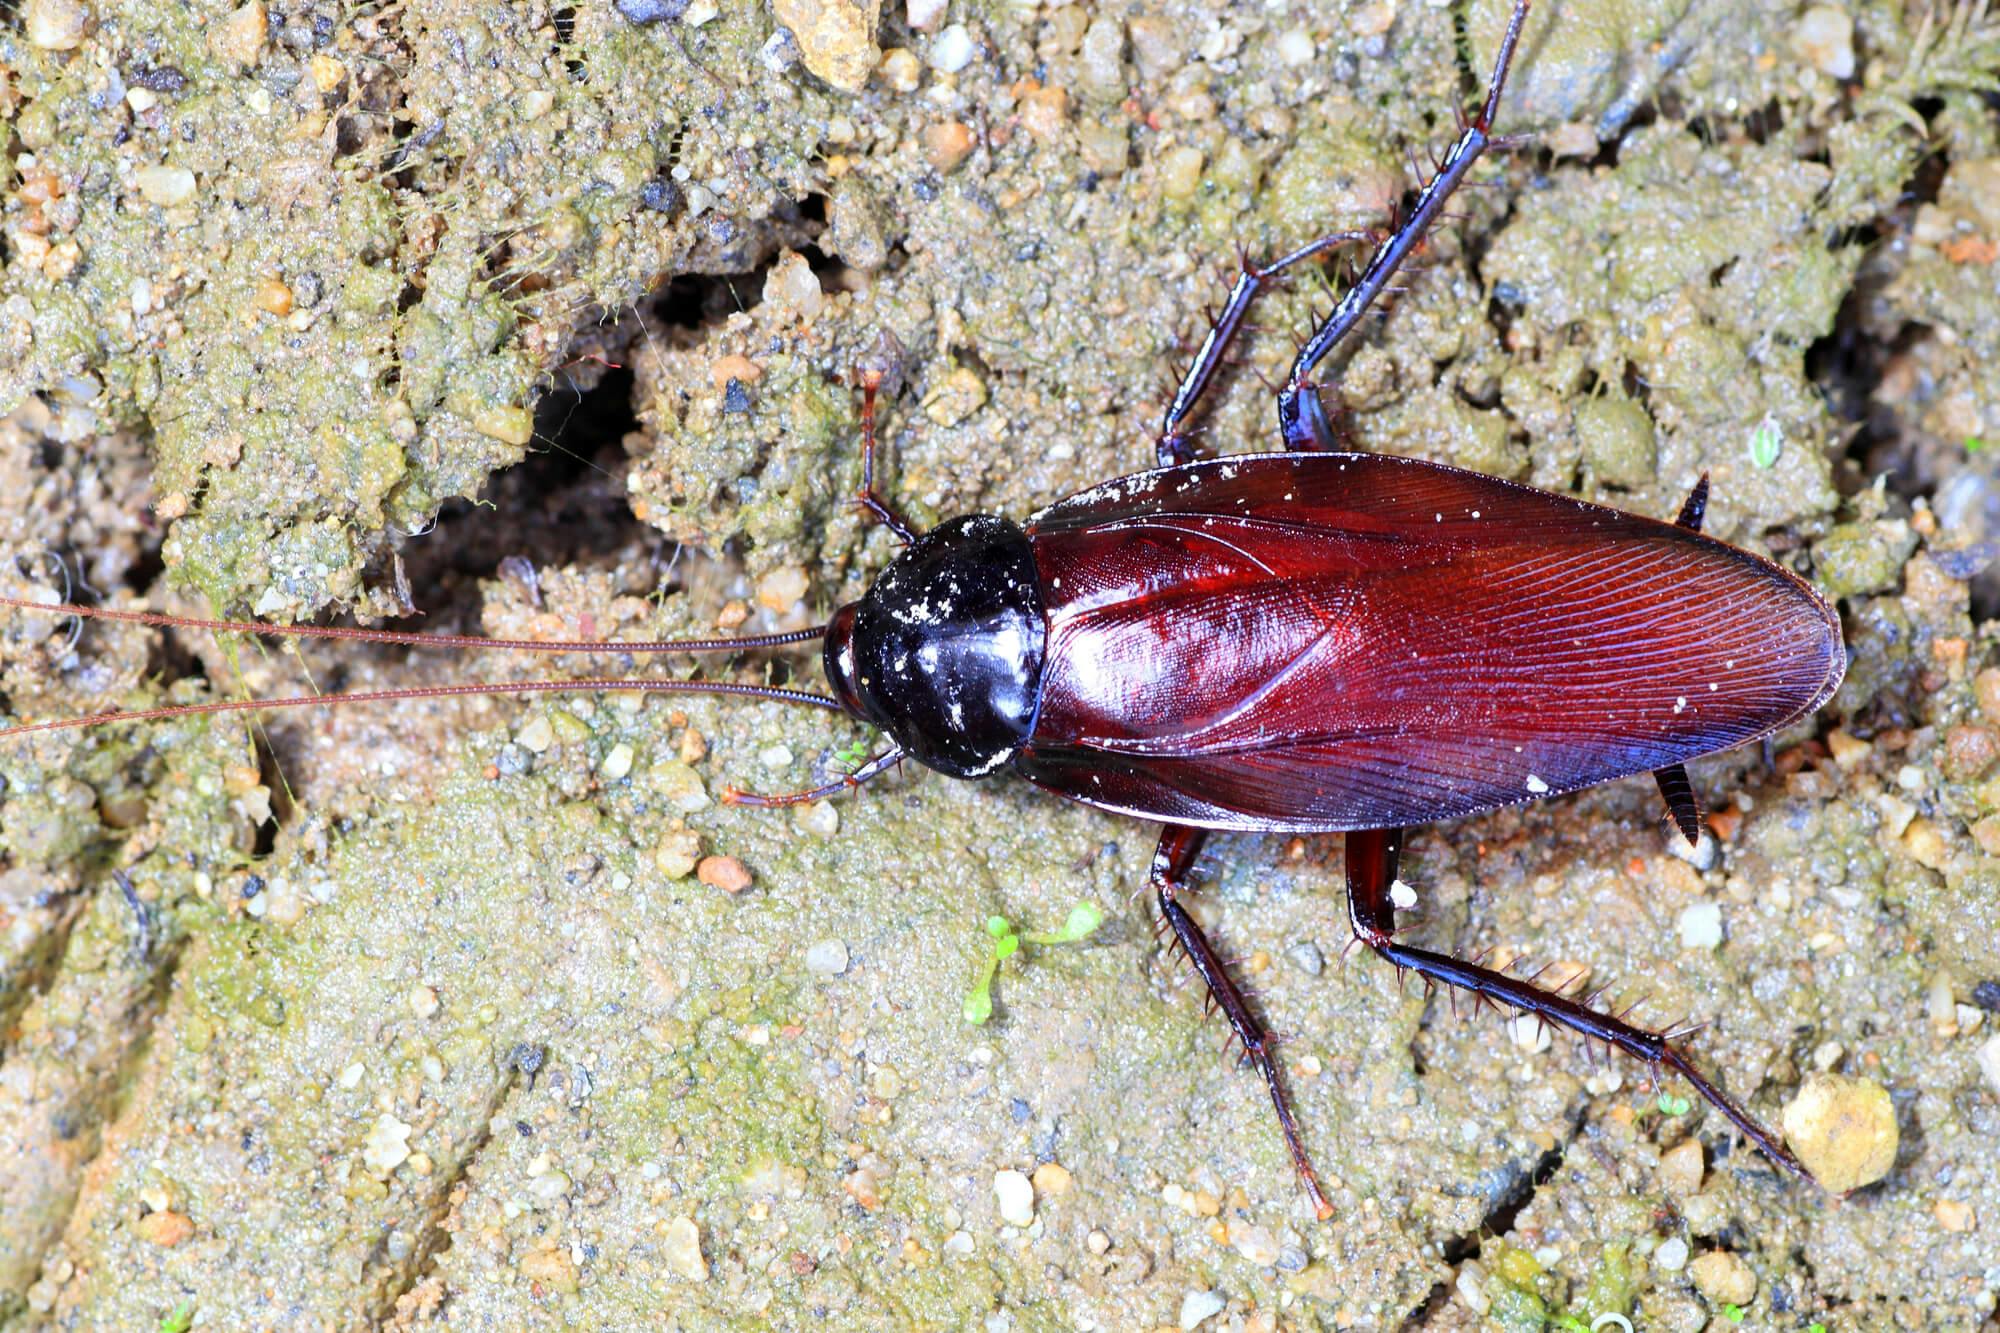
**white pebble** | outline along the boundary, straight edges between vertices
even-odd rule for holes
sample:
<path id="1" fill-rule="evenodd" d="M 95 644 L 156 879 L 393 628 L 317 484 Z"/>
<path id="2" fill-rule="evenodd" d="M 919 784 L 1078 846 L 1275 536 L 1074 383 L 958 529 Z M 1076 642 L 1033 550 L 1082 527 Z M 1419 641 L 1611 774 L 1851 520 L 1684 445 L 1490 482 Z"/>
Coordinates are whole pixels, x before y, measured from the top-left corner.
<path id="1" fill-rule="evenodd" d="M 849 965 L 850 957 L 849 950 L 843 941 L 836 939 L 819 941 L 808 948 L 805 957 L 805 964 L 808 971 L 816 975 L 829 977 L 843 974 Z"/>
<path id="2" fill-rule="evenodd" d="M 1689 1257 L 1689 1247 L 1685 1239 L 1674 1236 L 1659 1246 L 1654 1255 L 1654 1261 L 1658 1267 L 1667 1272 L 1678 1272 L 1685 1267 Z"/>
<path id="3" fill-rule="evenodd" d="M 184 168 L 163 166 L 149 166 L 138 169 L 134 178 L 140 193 L 147 201 L 161 207 L 172 207 L 190 200 L 195 190 L 196 180 L 192 172 Z"/>
<path id="4" fill-rule="evenodd" d="M 1526 778 L 1526 788 L 1529 792 L 1537 794 L 1545 794 L 1551 790 L 1549 784 L 1539 776 L 1531 773 Z"/>
<path id="5" fill-rule="evenodd" d="M 516 741 L 522 748 L 537 754 L 545 752 L 551 747 L 555 739 L 553 726 L 544 715 L 537 714 L 517 734 Z"/>
<path id="6" fill-rule="evenodd" d="M 1017 1170 L 1008 1169 L 996 1172 L 993 1178 L 993 1185 L 1001 1218 L 1004 1222 L 1019 1227 L 1027 1227 L 1034 1222 L 1034 1193 L 1032 1183 L 1028 1176 Z"/>
<path id="7" fill-rule="evenodd" d="M 1682 947 L 1689 949 L 1715 949 L 1723 940 L 1721 909 L 1718 903 L 1704 901 L 1693 904 L 1682 911 L 1678 920 L 1678 931 Z"/>
<path id="8" fill-rule="evenodd" d="M 1509 1019 L 1506 1024 L 1510 1041 L 1517 1047 L 1530 1054 L 1538 1054 L 1551 1048 L 1552 1038 L 1548 1023 L 1531 1014 L 1522 1014 Z"/>
<path id="9" fill-rule="evenodd" d="M 1846 79 L 1854 74 L 1853 21 L 1844 9 L 1828 5 L 1817 5 L 1806 10 L 1791 35 L 1793 49 L 1820 72 L 1837 79 Z"/>
<path id="10" fill-rule="evenodd" d="M 633 747 L 626 743 L 620 742 L 612 748 L 600 765 L 600 773 L 606 780 L 615 781 L 623 779 L 629 774 L 633 766 L 635 756 Z"/>
<path id="11" fill-rule="evenodd" d="M 699 1227 L 690 1217 L 677 1217 L 668 1222 L 665 1233 L 664 1256 L 671 1271 L 688 1281 L 699 1282 L 705 1281 L 710 1273 L 701 1249 Z"/>
<path id="12" fill-rule="evenodd" d="M 1182 1330 L 1193 1330 L 1205 1321 L 1224 1310 L 1227 1303 L 1224 1297 L 1213 1291 L 1187 1291 L 1184 1297 L 1179 1316 L 1179 1325 Z"/>
<path id="13" fill-rule="evenodd" d="M 1390 897 L 1393 905 L 1400 909 L 1408 909 L 1417 906 L 1418 897 L 1413 887 L 1399 878 L 1393 881 L 1390 887 Z"/>
<path id="14" fill-rule="evenodd" d="M 934 32 L 945 15 L 949 0 L 906 0 L 906 20 L 912 29 L 921 32 Z"/>
<path id="15" fill-rule="evenodd" d="M 838 832 L 840 817 L 837 809 L 830 801 L 821 800 L 796 808 L 794 815 L 795 823 L 806 832 L 823 837 L 830 837 Z"/>
<path id="16" fill-rule="evenodd" d="M 793 762 L 793 752 L 783 744 L 773 744 L 760 750 L 758 756 L 759 763 L 768 770 L 778 771 L 788 768 Z"/>
<path id="17" fill-rule="evenodd" d="M 1976 1054 L 1976 1061 L 1988 1085 L 1996 1095 L 2000 1095 L 2000 1035 L 1995 1035 L 1980 1046 Z"/>
<path id="18" fill-rule="evenodd" d="M 1285 31 L 1278 39 L 1277 51 L 1282 62 L 1297 69 L 1311 64 L 1316 54 L 1316 47 L 1310 33 L 1304 27 L 1295 27 Z"/>
<path id="19" fill-rule="evenodd" d="M 964 24 L 952 24 L 942 30 L 931 44 L 929 60 L 933 67 L 943 73 L 954 74 L 964 69 L 970 62 L 975 52 L 975 43 Z"/>

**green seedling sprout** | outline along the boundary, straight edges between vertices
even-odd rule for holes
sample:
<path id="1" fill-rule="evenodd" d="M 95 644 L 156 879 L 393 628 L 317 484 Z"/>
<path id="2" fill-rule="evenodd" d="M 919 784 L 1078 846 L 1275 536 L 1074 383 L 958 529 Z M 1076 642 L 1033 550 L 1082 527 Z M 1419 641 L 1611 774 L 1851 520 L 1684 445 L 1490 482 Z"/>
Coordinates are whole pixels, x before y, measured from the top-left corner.
<path id="1" fill-rule="evenodd" d="M 1775 423 L 1767 418 L 1756 427 L 1751 436 L 1749 450 L 1752 464 L 1761 469 L 1769 469 L 1777 462 L 1782 446 L 1782 436 Z"/>
<path id="2" fill-rule="evenodd" d="M 1672 1093 L 1661 1093 L 1656 1101 L 1661 1114 L 1671 1117 L 1686 1115 L 1691 1108 L 1691 1102 L 1686 1098 Z"/>
<path id="3" fill-rule="evenodd" d="M 192 1301 L 184 1300 L 169 1314 L 162 1317 L 159 1323 L 157 1333 L 187 1333 L 192 1324 L 194 1309 Z"/>
<path id="4" fill-rule="evenodd" d="M 973 988 L 963 1000 L 962 1013 L 966 1022 L 973 1025 L 982 1025 L 990 1019 L 992 1012 L 992 985 L 1001 963 L 1017 952 L 1023 943 L 1041 946 L 1074 943 L 1092 934 L 1103 922 L 1103 912 L 1093 903 L 1081 902 L 1072 908 L 1063 926 L 1056 931 L 1019 934 L 1005 917 L 997 915 L 988 917 L 985 927 L 989 942 L 987 953 Z"/>
<path id="5" fill-rule="evenodd" d="M 1963 443 L 1964 450 L 1969 455 L 1977 454 L 1986 447 L 1986 443 L 1982 436 L 1967 436 Z"/>
<path id="6" fill-rule="evenodd" d="M 1722 1310 L 1723 1316 L 1729 1323 L 1741 1323 L 1745 1314 L 1743 1308 L 1732 1303 L 1724 1303 Z"/>
<path id="7" fill-rule="evenodd" d="M 833 763 L 839 768 L 850 772 L 858 768 L 869 758 L 874 747 L 875 735 L 872 731 L 857 738 L 846 746 L 833 750 L 831 756 Z"/>

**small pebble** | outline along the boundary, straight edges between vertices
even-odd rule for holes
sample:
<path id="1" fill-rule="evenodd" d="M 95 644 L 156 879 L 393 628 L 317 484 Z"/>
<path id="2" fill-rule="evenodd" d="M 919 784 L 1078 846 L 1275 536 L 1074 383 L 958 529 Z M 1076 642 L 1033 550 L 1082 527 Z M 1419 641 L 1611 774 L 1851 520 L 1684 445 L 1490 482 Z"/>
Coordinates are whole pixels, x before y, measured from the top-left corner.
<path id="1" fill-rule="evenodd" d="M 1940 1226 L 1948 1232 L 1963 1233 L 1973 1230 L 1975 1222 L 1975 1214 L 1970 1205 L 1958 1200 L 1940 1199 L 1933 1205 L 1933 1213 Z"/>
<path id="2" fill-rule="evenodd" d="M 688 0 L 614 0 L 615 7 L 625 20 L 634 25 L 645 25 L 679 19 L 688 10 Z"/>
<path id="3" fill-rule="evenodd" d="M 515 738 L 515 743 L 531 753 L 539 754 L 547 751 L 554 744 L 555 736 L 553 725 L 547 717 L 537 713 L 520 729 Z"/>
<path id="4" fill-rule="evenodd" d="M 925 156 L 931 168 L 943 176 L 957 170 L 977 143 L 973 131 L 961 121 L 952 120 L 926 126 L 922 136 Z"/>
<path id="5" fill-rule="evenodd" d="M 1191 1331 L 1226 1308 L 1226 1299 L 1218 1293 L 1208 1290 L 1190 1290 L 1184 1296 L 1179 1315 L 1179 1327 L 1185 1331 Z"/>
<path id="6" fill-rule="evenodd" d="M 766 769 L 775 772 L 780 772 L 790 767 L 794 760 L 793 752 L 787 747 L 781 744 L 774 744 L 761 748 L 758 754 L 759 763 Z"/>
<path id="7" fill-rule="evenodd" d="M 208 50 L 220 60 L 241 67 L 256 65 L 268 34 L 268 19 L 264 5 L 257 0 L 251 0 L 210 26 L 207 38 Z"/>
<path id="8" fill-rule="evenodd" d="M 1698 1139 L 1689 1138 L 1662 1155 L 1659 1165 L 1659 1177 L 1664 1188 L 1671 1194 L 1684 1197 L 1692 1195 L 1700 1191 L 1705 1169 L 1703 1146 Z"/>
<path id="9" fill-rule="evenodd" d="M 768 271 L 763 288 L 763 298 L 775 315 L 809 324 L 821 314 L 825 306 L 824 290 L 820 279 L 803 255 L 788 249 Z M 790 566 L 785 569 L 796 573 L 786 576 L 799 587 L 797 595 L 777 606 L 766 600 L 761 579 L 758 601 L 779 614 L 789 609 L 805 591 L 805 576 L 802 567 Z"/>
<path id="10" fill-rule="evenodd" d="M 663 875 L 670 879 L 682 879 L 693 873 L 700 858 L 700 836 L 689 829 L 666 834 L 653 852 L 654 863 Z"/>
<path id="11" fill-rule="evenodd" d="M 1516 1047 L 1530 1054 L 1536 1054 L 1550 1050 L 1552 1043 L 1552 1035 L 1548 1023 L 1531 1013 L 1510 1018 L 1506 1025 L 1510 1041 Z"/>
<path id="12" fill-rule="evenodd" d="M 893 91 L 907 94 L 915 91 L 919 85 L 921 77 L 920 65 L 915 55 L 906 48 L 897 47 L 884 53 L 879 66 L 879 70 L 883 83 Z"/>
<path id="13" fill-rule="evenodd" d="M 821 837 L 832 837 L 838 832 L 840 820 L 838 809 L 829 800 L 821 800 L 795 808 L 794 820 L 798 827 L 811 834 Z"/>
<path id="14" fill-rule="evenodd" d="M 283 317 L 293 310 L 293 294 L 291 288 L 278 277 L 266 277 L 258 285 L 253 294 L 253 304 L 270 314 Z"/>
<path id="15" fill-rule="evenodd" d="M 701 883 L 734 895 L 743 892 L 751 886 L 752 876 L 748 868 L 738 858 L 727 856 L 710 856 L 702 859 L 697 866 L 697 877 Z"/>
<path id="16" fill-rule="evenodd" d="M 976 50 L 975 44 L 965 25 L 955 23 L 944 28 L 932 42 L 929 53 L 929 61 L 933 67 L 943 73 L 956 74 L 969 64 Z"/>
<path id="17" fill-rule="evenodd" d="M 1791 33 L 1791 46 L 1796 53 L 1820 72 L 1837 79 L 1850 78 L 1855 70 L 1855 56 L 1853 46 L 1853 20 L 1844 9 L 1829 5 L 1816 5 L 1807 9 Z"/>
<path id="18" fill-rule="evenodd" d="M 801 52 L 796 39 L 789 28 L 780 26 L 774 30 L 759 49 L 758 57 L 760 62 L 770 74 L 783 75 L 801 60 Z"/>
<path id="19" fill-rule="evenodd" d="M 1107 1252 L 1111 1245 L 1111 1239 L 1107 1233 L 1098 1229 L 1093 1229 L 1087 1234 L 1085 1242 L 1087 1248 L 1091 1254 L 1100 1256 Z"/>
<path id="20" fill-rule="evenodd" d="M 807 571 L 800 565 L 784 565 L 770 571 L 758 579 L 756 586 L 756 599 L 760 605 L 775 614 L 785 614 L 797 606 L 803 599 L 809 587 Z M 818 291 L 818 278 L 813 276 L 814 292 Z"/>
<path id="21" fill-rule="evenodd" d="M 1669 1239 L 1660 1245 L 1654 1254 L 1654 1263 L 1662 1270 L 1668 1272 L 1678 1272 L 1687 1265 L 1689 1254 L 1689 1247 L 1685 1239 L 1677 1236 Z"/>
<path id="22" fill-rule="evenodd" d="M 1991 1037 L 1978 1048 L 1975 1059 L 1988 1086 L 1996 1096 L 2000 1096 L 2000 1034 Z"/>
<path id="23" fill-rule="evenodd" d="M 1843 729 L 1836 729 L 1827 737 L 1829 751 L 1837 767 L 1843 770 L 1850 770 L 1860 765 L 1873 753 L 1873 746 L 1870 742 L 1857 738 Z"/>
<path id="24" fill-rule="evenodd" d="M 1038 1166 L 1033 1174 L 1031 1182 L 1038 1197 L 1049 1198 L 1058 1197 L 1068 1192 L 1072 1184 L 1072 1176 L 1068 1169 L 1053 1161 Z"/>
<path id="25" fill-rule="evenodd" d="M 695 1282 L 705 1281 L 709 1275 L 708 1265 L 702 1253 L 698 1226 L 690 1217 L 676 1217 L 667 1223 L 664 1239 L 664 1255 L 669 1269 L 682 1278 Z"/>
<path id="26" fill-rule="evenodd" d="M 1320 976 L 1325 965 L 1325 958 L 1319 947 L 1313 941 L 1299 941 L 1287 947 L 1285 951 L 1285 958 L 1309 976 Z"/>
<path id="27" fill-rule="evenodd" d="M 1713 835 L 1704 827 L 1694 844 L 1689 844 L 1676 827 L 1667 827 L 1663 833 L 1669 853 L 1676 858 L 1689 864 L 1697 871 L 1705 872 L 1715 867 L 1719 859 L 1719 847 Z"/>
<path id="28" fill-rule="evenodd" d="M 171 1211 L 161 1211 L 147 1214 L 137 1220 L 133 1227 L 141 1239 L 158 1246 L 172 1248 L 187 1240 L 193 1233 L 194 1228 L 190 1219 L 183 1214 Z"/>
<path id="29" fill-rule="evenodd" d="M 837 938 L 818 942 L 809 947 L 805 956 L 805 964 L 808 971 L 815 975 L 829 977 L 841 975 L 846 971 L 850 961 L 849 951 L 844 942 Z"/>
<path id="30" fill-rule="evenodd" d="M 628 776 L 632 770 L 635 754 L 633 747 L 626 743 L 620 742 L 613 747 L 602 762 L 599 769 L 601 776 L 610 781 L 618 781 Z"/>
<path id="31" fill-rule="evenodd" d="M 1258 1224 L 1239 1225 L 1229 1226 L 1229 1243 L 1243 1258 L 1260 1267 L 1274 1267 L 1279 1257 L 1280 1249 L 1276 1240 L 1269 1228 Z"/>
<path id="32" fill-rule="evenodd" d="M 1869 1079 L 1817 1072 L 1809 1077 L 1781 1114 L 1784 1137 L 1813 1176 L 1828 1190 L 1841 1194 L 1882 1179 L 1893 1165 L 1900 1139 L 1892 1103 L 1886 1089 Z"/>
<path id="33" fill-rule="evenodd" d="M 80 45 L 87 31 L 91 18 L 90 8 L 77 0 L 27 0 L 22 14 L 26 34 L 31 44 L 46 50 L 71 50 Z"/>
<path id="34" fill-rule="evenodd" d="M 935 32 L 947 12 L 948 0 L 906 0 L 906 17 L 909 27 L 918 32 Z"/>
<path id="35" fill-rule="evenodd" d="M 1034 1188 L 1028 1176 L 1017 1170 L 1008 1169 L 996 1172 L 993 1178 L 993 1186 L 1001 1219 L 1008 1224 L 1027 1228 L 1034 1220 Z"/>
<path id="36" fill-rule="evenodd" d="M 1721 944 L 1723 937 L 1721 909 L 1719 903 L 1703 901 L 1692 904 L 1683 910 L 1678 921 L 1678 932 L 1682 948 L 1712 950 Z"/>
<path id="37" fill-rule="evenodd" d="M 1312 63 L 1316 54 L 1316 45 L 1309 31 L 1302 27 L 1292 27 L 1280 34 L 1277 46 L 1278 55 L 1283 63 L 1293 68 L 1302 68 Z"/>
<path id="38" fill-rule="evenodd" d="M 435 1015 L 440 1007 L 439 997 L 435 989 L 428 985 L 419 985 L 412 989 L 407 1000 L 412 1012 L 418 1018 L 427 1019 Z"/>
<path id="39" fill-rule="evenodd" d="M 1688 1265 L 1688 1272 L 1698 1290 L 1712 1302 L 1746 1306 L 1754 1300 L 1758 1283 L 1755 1272 L 1738 1256 L 1726 1250 L 1714 1250 L 1697 1257 Z"/>
<path id="40" fill-rule="evenodd" d="M 186 202 L 194 195 L 196 183 L 193 173 L 185 168 L 160 165 L 141 167 L 135 172 L 134 179 L 140 194 L 149 202 L 161 207 L 173 207 Z"/>
<path id="41" fill-rule="evenodd" d="M 377 1175 L 386 1175 L 407 1159 L 411 1153 L 407 1143 L 413 1127 L 396 1119 L 392 1114 L 383 1113 L 370 1130 L 364 1142 L 363 1155 L 364 1164 Z"/>
<path id="42" fill-rule="evenodd" d="M 1398 878 L 1393 880 L 1390 889 L 1391 902 L 1398 909 L 1413 909 L 1419 901 L 1415 888 Z"/>
<path id="43" fill-rule="evenodd" d="M 1159 177 L 1162 191 L 1170 200 L 1183 201 L 1192 199 L 1199 188 L 1205 157 L 1201 150 L 1191 145 L 1181 145 L 1165 153 L 1159 162 Z"/>

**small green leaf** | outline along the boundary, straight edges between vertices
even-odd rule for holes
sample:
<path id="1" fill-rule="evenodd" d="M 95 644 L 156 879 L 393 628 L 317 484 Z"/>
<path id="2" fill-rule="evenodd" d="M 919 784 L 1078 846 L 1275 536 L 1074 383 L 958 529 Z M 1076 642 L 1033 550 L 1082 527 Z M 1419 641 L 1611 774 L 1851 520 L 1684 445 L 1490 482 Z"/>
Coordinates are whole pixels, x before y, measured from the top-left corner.
<path id="1" fill-rule="evenodd" d="M 1021 942 L 1020 937 L 1011 933 L 1000 937 L 995 942 L 993 948 L 993 958 L 997 962 L 1012 956 L 1019 949 Z"/>
<path id="2" fill-rule="evenodd" d="M 1724 1303 L 1722 1312 L 1725 1319 L 1732 1323 L 1741 1323 L 1745 1313 L 1741 1307 L 1731 1303 Z"/>
<path id="3" fill-rule="evenodd" d="M 985 928 L 989 935 L 997 939 L 1011 934 L 1013 929 L 1008 919 L 1002 916 L 994 915 L 986 919 Z"/>
<path id="4" fill-rule="evenodd" d="M 1022 937 L 1025 942 L 1038 945 L 1050 945 L 1071 943 L 1087 937 L 1102 925 L 1104 919 L 1102 911 L 1093 902 L 1080 902 L 1072 908 L 1064 925 L 1058 931 L 1046 933 L 1030 933 Z"/>
<path id="5" fill-rule="evenodd" d="M 194 1308 L 193 1302 L 184 1300 L 169 1314 L 162 1317 L 158 1327 L 158 1333 L 186 1333 L 192 1323 Z"/>
<path id="6" fill-rule="evenodd" d="M 983 1025 L 990 1019 L 992 1012 L 991 981 L 993 973 L 990 968 L 973 990 L 965 996 L 962 1006 L 962 1014 L 966 1022 L 972 1025 Z"/>
<path id="7" fill-rule="evenodd" d="M 1970 455 L 1979 453 L 1987 446 L 1982 437 L 1974 436 L 1968 436 L 1964 441 L 1965 452 Z"/>
<path id="8" fill-rule="evenodd" d="M 1767 418 L 1753 431 L 1750 441 L 1750 457 L 1753 465 L 1761 469 L 1767 469 L 1775 465 L 1780 455 L 1782 447 L 1782 436 L 1775 423 Z"/>
<path id="9" fill-rule="evenodd" d="M 1668 1093 L 1663 1093 L 1658 1096 L 1657 1105 L 1662 1114 L 1672 1117 L 1682 1116 L 1688 1113 L 1691 1108 L 1691 1103 L 1687 1098 Z"/>
<path id="10" fill-rule="evenodd" d="M 1817 1321 L 1809 1324 L 1807 1333 L 1828 1333 L 1826 1325 Z"/>

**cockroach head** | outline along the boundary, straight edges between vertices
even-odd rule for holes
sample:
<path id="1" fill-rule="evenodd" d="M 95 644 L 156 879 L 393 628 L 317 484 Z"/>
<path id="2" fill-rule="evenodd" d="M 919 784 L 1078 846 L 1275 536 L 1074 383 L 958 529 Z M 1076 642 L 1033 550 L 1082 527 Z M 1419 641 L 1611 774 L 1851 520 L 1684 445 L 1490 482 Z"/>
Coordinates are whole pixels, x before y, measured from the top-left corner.
<path id="1" fill-rule="evenodd" d="M 918 539 L 892 563 L 861 600 L 839 609 L 828 627 L 824 649 L 827 680 L 845 709 L 885 730 L 908 755 L 936 770 L 961 779 L 987 775 L 1011 759 L 1033 733 L 1046 636 L 1043 609 L 1030 543 L 1021 528 L 1002 517 L 974 515 L 951 520 Z"/>

